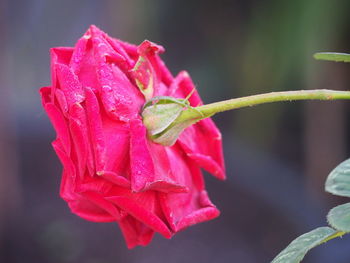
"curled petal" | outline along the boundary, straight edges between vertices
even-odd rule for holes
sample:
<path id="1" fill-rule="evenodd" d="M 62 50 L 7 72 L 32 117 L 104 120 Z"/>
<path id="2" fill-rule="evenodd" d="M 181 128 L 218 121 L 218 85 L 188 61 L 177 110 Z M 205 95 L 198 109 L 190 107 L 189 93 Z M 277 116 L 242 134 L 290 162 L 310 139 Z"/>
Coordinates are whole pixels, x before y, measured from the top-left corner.
<path id="1" fill-rule="evenodd" d="M 67 155 L 70 155 L 71 149 L 71 142 L 68 128 L 66 122 L 66 121 L 62 114 L 59 110 L 54 104 L 50 103 L 46 103 L 44 107 L 56 131 L 57 135 L 57 139 L 59 139 L 60 140 Z"/>
<path id="2" fill-rule="evenodd" d="M 74 148 L 76 153 L 77 159 L 78 164 L 77 165 L 80 177 L 82 178 L 85 172 L 87 166 L 88 154 L 90 158 L 89 167 L 93 163 L 91 159 L 92 158 L 92 154 L 89 150 L 88 134 L 86 117 L 84 108 L 79 104 L 72 105 L 69 117 L 69 125 L 73 143 L 75 147 Z M 93 169 L 90 167 L 90 171 Z"/>
<path id="3" fill-rule="evenodd" d="M 114 179 L 121 181 L 117 178 L 120 176 L 129 180 L 129 154 L 128 156 L 129 148 L 129 135 L 128 126 L 122 122 L 110 119 L 101 111 L 95 93 L 90 89 L 86 88 L 86 109 L 92 145 L 95 153 L 96 173 L 101 176 L 105 176 L 112 180 Z M 117 175 L 117 177 L 113 178 L 112 174 Z M 122 179 L 126 184 L 125 180 Z"/>
<path id="4" fill-rule="evenodd" d="M 51 62 L 52 63 L 51 66 L 53 66 L 57 64 L 57 63 L 67 65 L 70 63 L 74 49 L 73 47 L 55 47 L 57 48 L 53 48 L 50 50 Z M 52 67 L 51 69 L 54 71 Z"/>
<path id="5" fill-rule="evenodd" d="M 63 92 L 66 98 L 68 106 L 69 107 L 73 104 L 77 103 L 81 103 L 84 99 L 85 98 L 81 83 L 80 82 L 78 78 L 67 65 L 58 63 L 53 66 L 56 71 L 58 81 L 57 82 L 58 86 L 56 86 L 56 88 L 60 88 Z"/>
<path id="6" fill-rule="evenodd" d="M 132 57 L 135 55 L 133 54 L 129 54 L 128 52 L 128 48 L 126 49 L 124 44 L 123 41 L 122 41 L 108 37 L 108 35 L 104 33 L 104 37 L 107 42 L 108 42 L 115 52 L 111 52 L 109 53 L 111 60 L 112 61 L 117 62 L 118 66 L 122 67 L 125 71 L 127 71 L 131 69 L 135 63 L 135 61 Z M 128 43 L 128 47 L 133 46 L 136 51 L 136 46 Z"/>
<path id="7" fill-rule="evenodd" d="M 138 46 L 137 51 L 139 55 L 144 56 L 152 56 L 156 54 L 157 53 L 162 53 L 166 50 L 160 45 L 158 45 L 150 41 L 146 40 L 145 40 Z"/>
<path id="8" fill-rule="evenodd" d="M 99 104 L 95 95 L 93 91 L 89 88 L 85 88 L 86 99 L 85 104 L 88 123 L 91 139 L 92 147 L 94 151 L 95 167 L 96 171 L 100 171 L 104 170 L 105 150 L 105 138 L 104 136 Z"/>
<path id="9" fill-rule="evenodd" d="M 52 97 L 55 93 L 57 82 L 57 73 L 55 68 L 57 63 L 68 65 L 70 62 L 74 49 L 75 48 L 69 47 L 58 47 L 50 49 L 51 63 L 51 69 L 52 89 Z"/>
<path id="10" fill-rule="evenodd" d="M 119 209 L 114 205 L 110 202 L 105 199 L 102 194 L 101 194 L 94 192 L 88 192 L 88 191 L 81 194 L 84 198 L 102 209 L 108 213 L 113 217 L 115 221 L 121 220 L 124 215 L 125 217 L 125 213 L 121 213 Z"/>
<path id="11" fill-rule="evenodd" d="M 131 76 L 135 79 L 135 83 L 148 101 L 150 99 L 154 96 L 160 95 L 165 93 L 167 88 L 162 81 L 164 80 L 167 84 L 172 77 L 170 72 L 164 69 L 164 64 L 160 62 L 158 54 L 164 52 L 164 48 L 147 40 L 146 40 L 140 44 L 137 49 L 137 52 L 139 56 L 137 61 L 134 67 L 131 72 Z"/>
<path id="12" fill-rule="evenodd" d="M 127 244 L 127 248 L 131 249 L 138 245 L 146 246 L 150 243 L 153 237 L 155 232 L 150 228 L 133 217 L 129 215 L 128 215 L 118 222 L 123 234 Z"/>
<path id="13" fill-rule="evenodd" d="M 109 181 L 110 182 L 118 186 L 124 187 L 126 188 L 130 188 L 131 186 L 130 181 L 124 177 L 117 174 L 111 171 L 100 171 L 96 173 L 98 174 L 97 175 L 102 177 Z"/>
<path id="14" fill-rule="evenodd" d="M 219 211 L 210 201 L 204 188 L 204 184 L 201 172 L 195 165 L 191 164 L 190 160 L 185 161 L 184 158 L 180 158 L 178 151 L 173 147 L 173 149 L 167 149 L 168 153 L 172 160 L 171 164 L 181 177 L 184 185 L 186 185 L 191 191 L 187 193 L 179 193 L 159 194 L 159 198 L 164 214 L 167 219 L 168 223 L 173 231 L 177 232 L 191 225 L 213 219 L 219 215 Z"/>
<path id="15" fill-rule="evenodd" d="M 41 96 L 41 99 L 42 105 L 45 109 L 45 105 L 48 103 L 51 103 L 52 101 L 51 90 L 53 89 L 50 87 L 42 87 L 39 91 L 39 92 Z"/>
<path id="16" fill-rule="evenodd" d="M 199 196 L 199 204 L 203 207 L 188 214 L 179 220 L 176 225 L 176 230 L 174 231 L 180 231 L 192 225 L 203 222 L 211 220 L 219 216 L 220 212 L 210 201 L 206 191 L 202 191 Z"/>
<path id="17" fill-rule="evenodd" d="M 64 149 L 60 140 L 57 139 L 51 143 L 64 168 L 62 176 L 61 184 L 60 189 L 60 194 L 63 199 L 67 201 L 70 200 L 74 200 L 77 196 L 75 192 L 76 180 L 76 170 L 74 164 L 70 158 L 69 158 Z"/>
<path id="18" fill-rule="evenodd" d="M 154 164 L 158 164 L 155 167 L 155 176 L 152 182 L 149 181 L 145 189 L 150 190 L 156 190 L 162 192 L 174 192 L 179 193 L 188 192 L 189 188 L 182 184 L 178 179 L 177 170 L 174 170 L 170 163 L 172 161 L 169 157 L 167 152 L 164 147 L 158 144 L 149 141 L 148 145 L 152 159 Z"/>
<path id="19" fill-rule="evenodd" d="M 163 192 L 184 192 L 188 191 L 188 188 L 177 181 L 177 177 L 175 176 L 176 170 L 172 170 L 168 156 L 163 146 L 150 142 L 146 139 L 146 129 L 140 120 L 134 120 L 130 122 L 130 131 L 131 135 L 130 142 L 131 174 L 131 182 L 133 191 L 137 192 L 149 190 L 155 190 Z"/>
<path id="20" fill-rule="evenodd" d="M 87 37 L 87 35 L 84 35 L 84 36 L 80 38 L 76 44 L 70 60 L 69 65 L 73 72 L 77 75 L 79 74 L 84 64 L 84 59 L 86 59 L 88 48 L 87 46 L 89 41 L 90 41 L 90 37 Z"/>
<path id="21" fill-rule="evenodd" d="M 83 88 L 88 87 L 94 91 L 99 91 L 99 82 L 97 76 L 96 68 L 98 64 L 94 55 L 92 44 L 91 36 L 88 32 L 82 37 L 78 40 L 70 61 L 70 67 L 74 73 L 78 78 Z"/>
<path id="22" fill-rule="evenodd" d="M 95 35 L 92 40 L 97 66 L 96 71 L 100 89 L 102 102 L 107 112 L 111 118 L 115 117 L 123 121 L 127 121 L 131 118 L 134 118 L 137 114 L 139 109 L 143 103 L 138 90 L 133 85 L 130 81 L 125 72 L 124 72 L 118 67 L 112 65 L 106 62 L 106 53 L 114 51 L 107 41 L 105 41 L 101 35 Z"/>
<path id="23" fill-rule="evenodd" d="M 133 191 L 138 192 L 145 188 L 148 181 L 153 181 L 154 177 L 154 167 L 152 159 L 148 149 L 146 138 L 146 130 L 141 121 L 139 120 L 132 120 L 130 123 L 130 154 L 131 176 L 131 186 Z"/>
<path id="24" fill-rule="evenodd" d="M 55 97 L 57 100 L 59 106 L 63 114 L 66 116 L 68 111 L 68 104 L 65 96 L 62 90 L 58 89 L 56 89 L 55 92 Z"/>
<path id="25" fill-rule="evenodd" d="M 149 211 L 143 206 L 125 197 L 109 197 L 108 200 L 112 202 L 125 211 L 155 231 L 158 232 L 164 236 L 164 237 L 169 238 L 171 237 L 171 233 L 167 226 L 166 225 L 160 218 Z"/>
<path id="26" fill-rule="evenodd" d="M 100 177 L 89 177 L 85 176 L 84 180 L 80 180 L 80 178 L 77 178 L 77 185 L 75 188 L 75 192 L 78 194 L 82 194 L 86 192 L 94 192 L 98 193 L 103 194 L 110 191 L 113 187 L 112 183 Z"/>
<path id="27" fill-rule="evenodd" d="M 158 196 L 156 192 L 150 191 L 139 193 L 133 193 L 127 189 L 118 187 L 114 187 L 109 193 L 109 197 L 105 198 L 110 201 L 126 212 L 131 215 L 135 218 L 155 231 L 161 233 L 165 238 L 170 238 L 172 234 L 167 226 L 163 220 L 163 214 L 158 200 Z"/>
<path id="28" fill-rule="evenodd" d="M 120 42 L 114 39 L 109 39 L 111 38 L 107 39 L 107 40 L 114 49 L 116 52 L 116 54 L 120 54 L 118 57 L 118 62 L 124 62 L 128 65 L 125 67 L 124 66 L 124 70 L 128 69 L 129 70 L 131 69 L 135 62 L 128 54 L 123 47 Z M 119 60 L 120 57 L 124 58 L 122 59 L 124 60 Z M 123 65 L 122 63 L 119 65 Z"/>
<path id="29" fill-rule="evenodd" d="M 68 201 L 68 204 L 72 212 L 73 213 L 89 221 L 96 222 L 111 222 L 116 221 L 115 217 L 109 213 L 108 213 L 103 209 L 96 205 L 92 202 L 86 199 L 82 198 L 83 199 L 77 199 L 72 201 Z"/>

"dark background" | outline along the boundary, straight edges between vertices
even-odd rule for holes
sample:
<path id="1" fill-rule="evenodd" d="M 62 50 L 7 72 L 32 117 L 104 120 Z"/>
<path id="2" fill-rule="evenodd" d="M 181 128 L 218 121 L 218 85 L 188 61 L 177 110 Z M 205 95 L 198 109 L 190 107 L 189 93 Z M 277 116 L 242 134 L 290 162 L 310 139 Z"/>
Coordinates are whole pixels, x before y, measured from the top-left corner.
<path id="1" fill-rule="evenodd" d="M 322 88 L 337 89 L 348 89 L 350 64 L 314 61 L 311 55 L 319 51 L 349 52 L 350 1 L 310 0 L 265 0 L 230 0 L 150 0 L 88 1 L 50 0 L 0 0 L 0 262 L 9 263 L 35 262 L 70 263 L 76 262 L 95 263 L 123 262 L 128 263 L 171 262 L 232 262 L 251 263 L 270 262 L 276 254 L 298 235 L 327 224 L 325 217 L 329 208 L 349 200 L 334 197 L 324 192 L 324 181 L 331 169 L 350 156 L 349 141 L 349 105 L 344 102 L 309 102 L 279 103 L 223 113 L 213 117 L 223 134 L 228 181 L 220 182 L 206 175 L 207 187 L 212 200 L 223 212 L 218 219 L 192 227 L 167 240 L 157 235 L 149 246 L 128 250 L 116 224 L 98 224 L 85 221 L 72 214 L 58 195 L 61 166 L 50 145 L 56 135 L 41 107 L 38 91 L 40 86 L 50 85 L 49 48 L 55 46 L 72 46 L 91 24 L 95 24 L 112 36 L 137 44 L 147 38 L 164 46 L 167 51 L 162 57 L 174 74 L 183 69 L 189 71 L 203 99 L 207 103 L 229 98 L 273 91 Z M 350 236 L 345 236 L 313 250 L 303 262 L 329 262 L 350 263 Z"/>

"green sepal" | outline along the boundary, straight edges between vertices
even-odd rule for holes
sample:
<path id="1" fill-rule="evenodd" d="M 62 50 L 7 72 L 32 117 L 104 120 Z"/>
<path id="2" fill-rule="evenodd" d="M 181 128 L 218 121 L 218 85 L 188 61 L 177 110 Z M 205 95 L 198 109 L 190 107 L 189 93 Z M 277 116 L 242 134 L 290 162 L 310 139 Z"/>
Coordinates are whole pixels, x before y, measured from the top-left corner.
<path id="1" fill-rule="evenodd" d="M 157 136 L 155 136 L 152 138 L 154 142 L 161 144 L 165 146 L 172 146 L 176 141 L 183 130 L 190 126 L 198 121 L 199 120 L 188 120 L 190 121 L 181 122 L 171 126 L 168 129 L 161 133 Z"/>
<path id="2" fill-rule="evenodd" d="M 148 136 L 155 142 L 161 144 L 165 146 L 170 146 L 174 144 L 179 136 L 183 130 L 200 120 L 200 119 L 182 121 L 177 121 L 183 110 L 196 110 L 195 108 L 191 107 L 188 101 L 188 98 L 184 99 L 175 98 L 167 96 L 158 96 L 153 98 L 146 102 L 143 108 L 142 113 L 143 122 L 146 127 L 148 132 Z"/>
<path id="3" fill-rule="evenodd" d="M 183 108 L 180 104 L 170 103 L 168 104 L 157 104 L 144 108 L 143 113 L 142 111 L 143 122 L 151 136 L 161 133 L 163 131 L 173 123 L 181 113 Z"/>

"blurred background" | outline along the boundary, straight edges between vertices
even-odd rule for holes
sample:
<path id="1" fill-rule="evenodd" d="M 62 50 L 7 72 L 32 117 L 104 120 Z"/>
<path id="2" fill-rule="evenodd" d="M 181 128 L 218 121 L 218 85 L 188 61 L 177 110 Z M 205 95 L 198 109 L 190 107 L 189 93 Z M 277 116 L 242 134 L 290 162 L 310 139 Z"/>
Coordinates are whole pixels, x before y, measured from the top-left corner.
<path id="1" fill-rule="evenodd" d="M 202 262 L 234 262 L 251 263 L 270 262 L 288 243 L 301 234 L 317 227 L 326 225 L 325 217 L 329 208 L 349 200 L 334 197 L 324 192 L 324 181 L 331 169 L 350 156 L 349 102 L 300 102 L 265 105 L 223 113 L 214 118 L 223 134 L 228 181 L 219 182 L 207 175 L 206 180 L 209 194 L 222 213 L 218 219 L 192 227 L 167 240 L 157 235 L 150 245 L 129 251 L 116 224 L 98 224 L 85 221 L 70 213 L 66 204 L 58 196 L 61 166 L 50 145 L 56 134 L 41 107 L 38 90 L 42 86 L 50 85 L 49 48 L 56 46 L 72 46 L 91 24 L 95 24 L 112 36 L 137 44 L 148 39 L 164 46 L 167 52 L 161 56 L 174 74 L 183 69 L 189 71 L 205 103 L 236 97 L 272 91 L 321 88 L 336 89 L 349 89 L 350 64 L 315 61 L 312 57 L 313 53 L 320 51 L 350 52 L 350 19 L 349 15 L 350 1 L 308 0 L 283 1 L 279 0 L 175 0 L 100 0 L 71 1 L 67 0 L 0 0 L 0 262 L 9 263 L 33 262 L 72 263 L 78 262 L 95 263 Z M 345 236 L 311 251 L 303 262 L 329 262 L 350 263 L 350 236 Z"/>

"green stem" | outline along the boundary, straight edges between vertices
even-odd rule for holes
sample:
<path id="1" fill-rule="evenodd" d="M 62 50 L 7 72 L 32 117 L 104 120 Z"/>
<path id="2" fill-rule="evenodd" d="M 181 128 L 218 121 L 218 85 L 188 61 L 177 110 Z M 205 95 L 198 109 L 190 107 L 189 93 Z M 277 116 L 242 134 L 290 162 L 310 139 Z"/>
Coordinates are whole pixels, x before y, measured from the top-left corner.
<path id="1" fill-rule="evenodd" d="M 217 113 L 235 109 L 267 103 L 276 102 L 286 101 L 307 100 L 333 100 L 350 99 L 350 91 L 341 91 L 321 89 L 319 90 L 308 90 L 290 91 L 274 92 L 263 94 L 249 96 L 222 101 L 187 109 L 183 111 L 176 121 L 177 123 L 182 122 L 189 120 L 202 119 L 209 117 Z"/>

